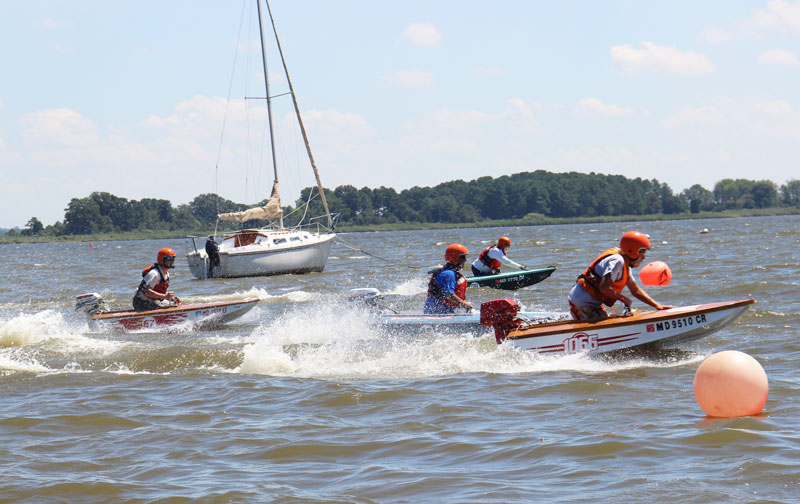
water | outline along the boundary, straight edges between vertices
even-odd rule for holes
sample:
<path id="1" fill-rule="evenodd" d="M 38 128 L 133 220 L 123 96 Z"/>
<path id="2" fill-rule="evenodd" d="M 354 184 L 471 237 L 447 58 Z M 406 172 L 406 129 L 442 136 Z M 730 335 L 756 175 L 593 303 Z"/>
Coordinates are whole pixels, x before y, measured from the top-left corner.
<path id="1" fill-rule="evenodd" d="M 0 462 L 0 502 L 282 502 L 340 503 L 405 502 L 796 502 L 800 491 L 800 409 L 798 405 L 800 216 L 692 221 L 343 234 L 323 274 L 202 281 L 193 279 L 185 264 L 182 240 L 5 245 L 0 266 Z M 491 334 L 391 336 L 369 326 L 362 308 L 345 302 L 349 288 L 377 286 L 396 309 L 414 309 L 423 305 L 427 269 L 439 262 L 447 243 L 461 241 L 475 254 L 501 234 L 512 237 L 511 257 L 531 267 L 557 266 L 549 280 L 515 293 L 469 288 L 472 303 L 512 295 L 527 309 L 565 311 L 567 293 L 580 269 L 630 228 L 649 233 L 654 246 L 647 259 L 670 263 L 674 276 L 671 285 L 647 291 L 663 304 L 683 305 L 753 296 L 758 302 L 733 325 L 716 334 L 674 350 L 625 358 L 539 357 L 496 344 Z M 180 252 L 171 287 L 185 300 L 197 302 L 258 296 L 262 301 L 249 314 L 221 330 L 125 334 L 92 333 L 73 308 L 75 295 L 98 290 L 111 304 L 128 305 L 142 270 L 164 245 Z M 763 364 L 771 389 L 764 414 L 736 419 L 708 419 L 693 399 L 693 375 L 705 356 L 728 349 L 746 352 Z"/>

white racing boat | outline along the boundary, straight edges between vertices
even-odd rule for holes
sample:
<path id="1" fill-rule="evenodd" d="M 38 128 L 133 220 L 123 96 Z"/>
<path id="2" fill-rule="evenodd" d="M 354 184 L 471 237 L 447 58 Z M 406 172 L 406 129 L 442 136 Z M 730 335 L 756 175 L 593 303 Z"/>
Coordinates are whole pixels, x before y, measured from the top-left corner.
<path id="1" fill-rule="evenodd" d="M 475 311 L 447 314 L 427 314 L 420 312 L 399 312 L 381 303 L 383 296 L 378 289 L 372 288 L 351 289 L 349 300 L 353 302 L 363 302 L 376 310 L 373 321 L 377 325 L 385 328 L 391 332 L 404 332 L 417 334 L 427 332 L 459 334 L 468 333 L 483 334 L 488 329 L 480 324 L 480 312 Z M 540 323 L 550 321 L 562 320 L 569 315 L 565 313 L 541 312 L 530 312 L 525 311 L 517 313 L 517 317 L 533 322 Z"/>
<path id="2" fill-rule="evenodd" d="M 517 314 L 519 307 L 512 299 L 502 299 L 481 304 L 481 324 L 494 327 L 498 343 L 508 342 L 516 347 L 546 355 L 570 354 L 582 352 L 593 353 L 609 352 L 648 345 L 668 348 L 679 343 L 702 338 L 729 325 L 741 315 L 755 300 L 751 299 L 703 304 L 652 311 L 639 311 L 632 314 L 591 321 L 569 321 L 538 323 L 520 320 Z"/>
<path id="3" fill-rule="evenodd" d="M 93 329 L 108 329 L 116 331 L 156 330 L 181 325 L 187 325 L 203 327 L 214 327 L 231 321 L 242 316 L 250 310 L 260 301 L 256 297 L 242 300 L 191 304 L 183 304 L 154 310 L 138 312 L 131 310 L 110 310 L 100 295 L 96 293 L 82 294 L 76 298 L 76 311 L 84 311 L 87 315 L 89 326 Z"/>

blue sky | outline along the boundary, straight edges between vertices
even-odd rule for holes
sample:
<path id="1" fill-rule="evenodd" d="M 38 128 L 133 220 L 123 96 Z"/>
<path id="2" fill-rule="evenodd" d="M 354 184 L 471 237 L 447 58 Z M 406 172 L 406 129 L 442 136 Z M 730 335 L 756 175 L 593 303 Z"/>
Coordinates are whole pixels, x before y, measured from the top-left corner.
<path id="1" fill-rule="evenodd" d="M 344 184 L 401 189 L 533 170 L 595 172 L 660 180 L 677 192 L 698 183 L 710 190 L 722 178 L 770 179 L 779 185 L 800 176 L 797 157 L 800 140 L 800 2 L 776 1 L 460 1 L 272 0 L 271 6 L 322 180 L 329 189 Z M 95 0 L 21 2 L 0 0 L 0 227 L 23 226 L 34 215 L 47 225 L 62 219 L 70 199 L 102 190 L 128 199 L 163 198 L 177 205 L 209 191 L 248 204 L 266 198 L 272 183 L 264 132 L 264 100 L 242 100 L 263 95 L 253 0 L 112 2 Z M 286 97 L 274 99 L 282 191 L 286 204 L 314 180 L 299 141 Z M 268 54 L 273 95 L 287 91 L 275 54 Z"/>

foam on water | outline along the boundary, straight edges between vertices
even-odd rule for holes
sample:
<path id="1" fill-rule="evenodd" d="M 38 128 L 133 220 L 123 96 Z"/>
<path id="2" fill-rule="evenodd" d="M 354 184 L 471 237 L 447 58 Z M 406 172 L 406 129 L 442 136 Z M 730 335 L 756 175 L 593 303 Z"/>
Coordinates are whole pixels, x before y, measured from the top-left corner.
<path id="1" fill-rule="evenodd" d="M 32 314 L 23 313 L 13 317 L 9 320 L 0 322 L 0 347 L 6 347 L 36 344 L 52 338 L 64 329 L 65 323 L 62 314 L 52 310 L 45 310 Z"/>
<path id="2" fill-rule="evenodd" d="M 427 288 L 427 277 L 420 277 L 418 278 L 412 278 L 405 281 L 388 290 L 385 294 L 389 295 L 410 296 L 421 294 L 426 292 Z"/>
<path id="3" fill-rule="evenodd" d="M 61 364 L 53 365 L 45 361 L 54 356 L 59 356 L 56 360 L 60 362 L 66 357 L 90 355 L 96 357 L 110 355 L 129 344 L 125 342 L 90 337 L 84 334 L 88 329 L 86 324 L 67 320 L 62 313 L 55 310 L 45 310 L 35 313 L 21 313 L 6 321 L 0 321 L 0 369 L 18 372 L 79 371 L 79 367 Z"/>
<path id="4" fill-rule="evenodd" d="M 383 328 L 374 326 L 368 311 L 356 305 L 329 305 L 325 306 L 310 306 L 284 313 L 270 324 L 260 327 L 251 334 L 252 342 L 244 346 L 242 364 L 232 372 L 330 380 L 412 379 L 468 373 L 488 373 L 507 374 L 540 373 L 568 370 L 591 374 L 645 367 L 668 367 L 687 364 L 685 359 L 657 362 L 645 358 L 620 360 L 600 359 L 582 354 L 566 356 L 544 356 L 520 350 L 509 344 L 497 345 L 493 335 L 487 334 L 477 337 L 471 334 L 449 335 L 430 333 L 415 335 L 387 334 Z"/>

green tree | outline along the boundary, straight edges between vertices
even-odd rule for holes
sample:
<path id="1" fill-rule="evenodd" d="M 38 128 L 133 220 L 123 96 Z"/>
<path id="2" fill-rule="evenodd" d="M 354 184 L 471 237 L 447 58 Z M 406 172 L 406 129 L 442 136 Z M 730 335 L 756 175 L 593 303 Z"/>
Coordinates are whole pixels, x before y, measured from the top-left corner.
<path id="1" fill-rule="evenodd" d="M 783 203 L 784 205 L 791 206 L 800 207 L 800 180 L 796 179 L 790 179 L 787 183 L 781 186 L 781 192 Z"/>
<path id="2" fill-rule="evenodd" d="M 216 194 L 209 193 L 196 196 L 189 204 L 193 217 L 202 223 L 209 224 L 215 224 L 218 214 L 236 211 L 244 208 L 244 205 L 239 205 L 229 200 L 222 198 Z"/>
<path id="3" fill-rule="evenodd" d="M 36 236 L 42 234 L 44 226 L 38 218 L 33 217 L 27 222 L 26 227 L 27 229 L 23 230 L 20 234 L 24 236 Z"/>
<path id="4" fill-rule="evenodd" d="M 69 235 L 82 234 L 93 234 L 101 231 L 100 226 L 101 216 L 98 205 L 93 199 L 87 198 L 72 198 L 65 211 L 64 226 L 64 233 Z"/>
<path id="5" fill-rule="evenodd" d="M 761 180 L 763 181 L 754 182 L 750 189 L 750 193 L 755 206 L 755 208 L 768 208 L 777 206 L 778 200 L 778 192 L 776 184 L 767 180 Z"/>
<path id="6" fill-rule="evenodd" d="M 702 211 L 711 211 L 714 207 L 714 197 L 712 193 L 697 183 L 689 188 L 684 190 L 682 194 L 689 204 L 690 213 L 698 213 Z"/>

